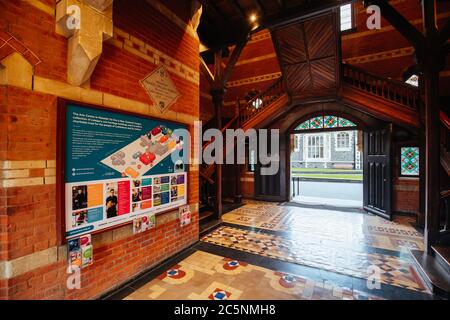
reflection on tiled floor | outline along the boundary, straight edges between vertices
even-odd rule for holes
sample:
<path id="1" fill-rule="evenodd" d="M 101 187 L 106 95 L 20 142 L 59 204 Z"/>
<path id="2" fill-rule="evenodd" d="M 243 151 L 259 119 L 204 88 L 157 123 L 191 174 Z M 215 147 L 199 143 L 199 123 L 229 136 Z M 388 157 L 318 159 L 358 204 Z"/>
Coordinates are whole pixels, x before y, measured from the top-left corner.
<path id="1" fill-rule="evenodd" d="M 341 287 L 328 282 L 320 282 L 311 280 L 298 275 L 288 274 L 260 267 L 200 251 L 196 251 L 195 253 L 171 268 L 124 299 L 129 300 L 152 300 L 156 299 L 171 300 L 235 300 L 239 299 L 250 300 L 278 300 L 309 299 L 318 300 L 323 299 L 346 300 L 360 299 L 365 300 L 374 300 L 380 298 L 347 288 Z"/>
<path id="2" fill-rule="evenodd" d="M 401 217 L 392 222 L 365 213 L 303 207 L 272 203 L 249 201 L 242 207 L 223 216 L 225 224 L 204 237 L 201 242 L 185 252 L 183 256 L 174 260 L 173 266 L 158 276 L 162 269 L 123 289 L 118 297 L 129 299 L 208 299 L 212 300 L 235 299 L 426 299 L 433 298 L 419 277 L 408 249 L 423 249 L 423 236 L 414 229 L 410 218 Z M 373 290 L 369 284 L 380 281 L 380 288 Z"/>
<path id="3" fill-rule="evenodd" d="M 356 250 L 351 247 L 337 247 L 331 244 L 327 244 L 315 238 L 299 241 L 297 239 L 257 232 L 231 227 L 222 227 L 202 238 L 204 242 L 235 249 L 250 253 L 281 260 L 339 273 L 360 278 L 366 279 L 374 272 L 368 267 L 375 266 L 380 268 L 381 283 L 393 285 L 412 290 L 426 291 L 411 262 L 394 256 L 376 253 L 368 253 Z"/>
<path id="4" fill-rule="evenodd" d="M 408 248 L 423 250 L 423 237 L 408 222 L 407 217 L 402 217 L 400 222 L 391 222 L 375 216 L 359 213 L 285 206 L 269 203 L 254 201 L 223 216 L 223 221 L 227 223 L 274 231 L 280 231 L 294 233 L 297 240 L 304 240 L 308 242 L 318 241 L 324 246 L 328 245 L 348 247 L 363 246 L 406 252 Z"/>

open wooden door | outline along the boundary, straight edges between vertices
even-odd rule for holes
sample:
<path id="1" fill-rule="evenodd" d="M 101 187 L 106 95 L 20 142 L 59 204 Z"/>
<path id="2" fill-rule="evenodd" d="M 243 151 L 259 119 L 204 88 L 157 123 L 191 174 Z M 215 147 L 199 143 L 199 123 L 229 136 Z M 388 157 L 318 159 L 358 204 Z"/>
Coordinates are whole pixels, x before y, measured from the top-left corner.
<path id="1" fill-rule="evenodd" d="M 392 220 L 391 204 L 392 194 L 391 137 L 392 135 L 392 124 L 384 128 L 365 130 L 364 135 L 364 209 L 369 212 L 380 216 L 386 219 Z"/>

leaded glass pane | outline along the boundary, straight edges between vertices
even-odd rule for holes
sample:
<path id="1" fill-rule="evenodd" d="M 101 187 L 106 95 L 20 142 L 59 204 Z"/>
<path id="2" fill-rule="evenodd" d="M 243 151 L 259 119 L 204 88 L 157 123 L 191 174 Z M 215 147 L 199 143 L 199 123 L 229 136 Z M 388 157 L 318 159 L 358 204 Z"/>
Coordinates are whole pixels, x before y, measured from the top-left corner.
<path id="1" fill-rule="evenodd" d="M 304 122 L 298 126 L 295 130 L 309 130 L 328 129 L 341 128 L 352 127 L 356 127 L 356 124 L 351 121 L 344 118 L 340 118 L 333 116 L 327 115 L 329 116 L 321 116 L 313 118 Z"/>
<path id="2" fill-rule="evenodd" d="M 338 127 L 338 118 L 334 116 L 325 116 L 324 119 L 324 128 L 334 128 Z"/>
<path id="3" fill-rule="evenodd" d="M 323 117 L 321 116 L 319 117 L 317 117 L 310 120 L 310 129 L 323 129 Z"/>
<path id="4" fill-rule="evenodd" d="M 402 175 L 411 176 L 418 176 L 420 172 L 419 161 L 420 154 L 419 152 L 419 148 L 417 147 L 405 147 L 401 148 L 401 173 Z"/>
<path id="5" fill-rule="evenodd" d="M 351 121 L 344 118 L 339 118 L 339 127 L 343 128 L 346 127 L 354 127 L 357 125 Z"/>
<path id="6" fill-rule="evenodd" d="M 306 121 L 299 125 L 296 129 L 297 130 L 308 130 L 310 127 L 310 121 L 308 121 L 310 120 Z"/>

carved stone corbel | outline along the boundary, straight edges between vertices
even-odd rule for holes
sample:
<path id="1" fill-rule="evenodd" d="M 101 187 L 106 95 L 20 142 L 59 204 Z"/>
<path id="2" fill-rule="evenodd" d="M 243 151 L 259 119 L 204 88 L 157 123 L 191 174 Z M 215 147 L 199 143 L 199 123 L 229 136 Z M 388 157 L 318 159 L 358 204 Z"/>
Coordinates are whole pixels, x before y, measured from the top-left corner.
<path id="1" fill-rule="evenodd" d="M 193 0 L 191 3 L 191 24 L 194 30 L 197 32 L 198 26 L 200 25 L 203 8 L 200 2 L 196 0 Z"/>
<path id="2" fill-rule="evenodd" d="M 68 47 L 68 83 L 73 85 L 80 86 L 88 82 L 101 56 L 104 42 L 113 36 L 113 0 L 62 0 L 57 3 L 56 10 L 56 32 L 69 38 Z"/>

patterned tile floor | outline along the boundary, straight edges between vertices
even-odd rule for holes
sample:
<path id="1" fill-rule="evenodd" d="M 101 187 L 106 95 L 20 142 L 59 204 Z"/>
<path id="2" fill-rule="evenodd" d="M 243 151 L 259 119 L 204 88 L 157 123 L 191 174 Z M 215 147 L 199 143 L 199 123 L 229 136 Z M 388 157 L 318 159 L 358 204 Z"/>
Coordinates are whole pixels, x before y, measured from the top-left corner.
<path id="1" fill-rule="evenodd" d="M 198 244 L 173 261 L 123 289 L 116 297 L 128 299 L 163 299 L 176 300 L 191 299 L 195 300 L 204 299 L 218 300 L 229 299 L 315 299 L 433 299 L 418 275 L 408 249 L 423 249 L 423 236 L 412 227 L 411 219 L 402 216 L 391 223 L 375 216 L 362 213 L 310 208 L 281 204 L 250 201 L 240 208 L 223 216 L 224 225 L 202 238 Z M 380 288 L 370 289 L 369 285 L 374 277 L 373 270 L 379 273 Z"/>
<path id="2" fill-rule="evenodd" d="M 413 228 L 406 217 L 400 217 L 394 222 L 388 221 L 375 216 L 360 213 L 282 206 L 276 204 L 257 202 L 252 201 L 244 206 L 224 215 L 222 220 L 227 223 L 274 231 L 281 231 L 293 233 L 297 239 L 309 239 L 314 240 L 318 239 L 323 242 L 338 243 L 345 246 L 363 245 L 377 248 L 407 252 L 407 248 L 423 250 L 423 236 Z"/>
<path id="3" fill-rule="evenodd" d="M 289 238 L 230 227 L 221 227 L 203 238 L 202 241 L 217 245 L 235 249 L 271 258 L 309 266 L 360 278 L 367 279 L 373 272 L 372 266 L 380 267 L 381 282 L 411 290 L 426 292 L 425 288 L 417 274 L 411 261 L 394 256 L 377 253 L 369 253 L 358 251 L 346 246 L 336 247 L 330 242 L 321 242 L 316 237 L 305 241 L 298 241 L 294 238 Z"/>
<path id="4" fill-rule="evenodd" d="M 348 288 L 337 286 L 331 283 L 314 281 L 301 276 L 271 270 L 235 260 L 200 251 L 196 252 L 178 264 L 172 267 L 155 279 L 146 284 L 125 298 L 127 300 L 153 300 L 157 299 L 170 300 L 186 299 L 197 300 L 263 300 L 267 299 L 280 300 L 306 299 L 319 300 L 325 299 L 342 300 L 351 300 L 355 299 L 368 300 L 377 300 L 381 298 Z"/>

